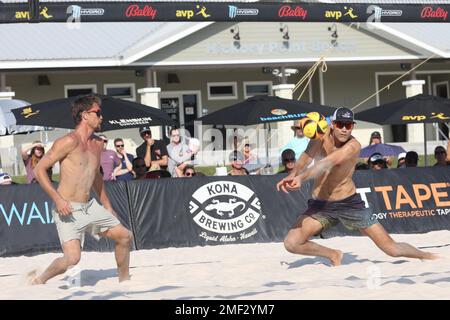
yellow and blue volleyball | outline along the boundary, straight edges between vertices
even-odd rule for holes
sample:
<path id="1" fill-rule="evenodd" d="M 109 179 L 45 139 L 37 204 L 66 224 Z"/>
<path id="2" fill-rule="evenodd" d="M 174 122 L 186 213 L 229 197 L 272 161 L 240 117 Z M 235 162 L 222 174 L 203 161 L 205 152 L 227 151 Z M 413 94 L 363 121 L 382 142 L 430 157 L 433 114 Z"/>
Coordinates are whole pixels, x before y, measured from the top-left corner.
<path id="1" fill-rule="evenodd" d="M 305 136 L 311 139 L 319 139 L 323 137 L 326 132 L 328 128 L 328 124 L 324 116 L 317 112 L 309 112 L 301 121 L 303 132 Z"/>

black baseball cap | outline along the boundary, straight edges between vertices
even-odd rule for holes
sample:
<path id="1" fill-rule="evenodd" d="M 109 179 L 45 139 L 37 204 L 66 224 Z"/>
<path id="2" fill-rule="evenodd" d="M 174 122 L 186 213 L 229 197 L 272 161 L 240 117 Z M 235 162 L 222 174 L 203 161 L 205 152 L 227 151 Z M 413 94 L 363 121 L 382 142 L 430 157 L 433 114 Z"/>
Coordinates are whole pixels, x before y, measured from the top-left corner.
<path id="1" fill-rule="evenodd" d="M 142 134 L 145 132 L 150 132 L 151 135 L 151 130 L 149 126 L 144 126 L 139 128 L 139 133 Z"/>
<path id="2" fill-rule="evenodd" d="M 372 131 L 371 138 L 381 138 L 381 136 L 380 132 L 376 131 L 374 131 L 373 133 Z"/>
<path id="3" fill-rule="evenodd" d="M 349 109 L 344 107 L 337 108 L 333 115 L 333 121 L 338 122 L 350 122 L 354 123 L 354 115 L 353 111 Z"/>

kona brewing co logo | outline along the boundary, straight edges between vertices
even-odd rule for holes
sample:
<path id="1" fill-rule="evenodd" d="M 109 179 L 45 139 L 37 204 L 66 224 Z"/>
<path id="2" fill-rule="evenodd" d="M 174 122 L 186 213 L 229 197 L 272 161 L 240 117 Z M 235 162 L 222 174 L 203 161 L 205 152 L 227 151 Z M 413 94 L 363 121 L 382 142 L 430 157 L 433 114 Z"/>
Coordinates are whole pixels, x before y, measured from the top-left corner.
<path id="1" fill-rule="evenodd" d="M 435 19 L 442 18 L 442 20 L 447 20 L 448 12 L 440 7 L 439 7 L 435 10 L 433 10 L 433 7 L 427 6 L 429 7 L 424 7 L 421 12 L 421 18 L 430 18 Z"/>
<path id="2" fill-rule="evenodd" d="M 214 233 L 202 232 L 199 236 L 209 241 L 222 242 L 232 242 L 245 239 L 250 237 L 257 233 L 256 227 L 249 232 L 244 232 L 254 225 L 261 215 L 260 201 L 252 190 L 241 184 L 230 181 L 218 181 L 206 184 L 195 191 L 189 204 L 189 210 L 196 224 L 206 231 Z"/>

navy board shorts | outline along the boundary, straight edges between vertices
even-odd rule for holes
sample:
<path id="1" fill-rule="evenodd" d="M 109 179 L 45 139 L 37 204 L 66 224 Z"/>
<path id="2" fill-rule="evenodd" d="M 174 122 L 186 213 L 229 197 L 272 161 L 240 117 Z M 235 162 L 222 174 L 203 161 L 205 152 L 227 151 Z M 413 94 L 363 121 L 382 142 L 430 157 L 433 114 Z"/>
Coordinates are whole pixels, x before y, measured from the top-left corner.
<path id="1" fill-rule="evenodd" d="M 320 222 L 323 228 L 323 231 L 331 227 L 337 225 L 340 221 L 348 230 L 356 230 L 369 227 L 375 224 L 379 223 L 372 213 L 370 209 L 365 207 L 365 204 L 358 193 L 356 193 L 346 198 L 338 201 L 328 201 L 313 199 L 308 199 L 308 208 L 303 214 L 311 217 Z"/>

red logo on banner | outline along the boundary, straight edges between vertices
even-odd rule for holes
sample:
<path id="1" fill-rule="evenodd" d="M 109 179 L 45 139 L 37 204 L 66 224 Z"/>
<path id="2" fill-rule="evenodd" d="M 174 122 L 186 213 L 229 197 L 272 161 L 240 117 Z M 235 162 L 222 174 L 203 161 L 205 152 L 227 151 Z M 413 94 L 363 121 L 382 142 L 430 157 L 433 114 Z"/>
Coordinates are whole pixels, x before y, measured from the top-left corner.
<path id="1" fill-rule="evenodd" d="M 421 12 L 421 18 L 442 18 L 443 20 L 447 20 L 448 13 L 449 12 L 439 7 L 435 10 L 434 11 L 432 7 L 424 7 Z"/>
<path id="2" fill-rule="evenodd" d="M 296 6 L 294 10 L 290 5 L 285 5 L 280 8 L 278 13 L 279 17 L 301 17 L 304 21 L 307 15 L 307 10 L 306 10 L 299 6 Z"/>
<path id="3" fill-rule="evenodd" d="M 154 20 L 157 13 L 157 10 L 152 8 L 151 6 L 146 5 L 142 8 L 139 7 L 139 5 L 129 5 L 125 12 L 125 16 L 128 17 L 149 17 L 153 20 Z"/>

